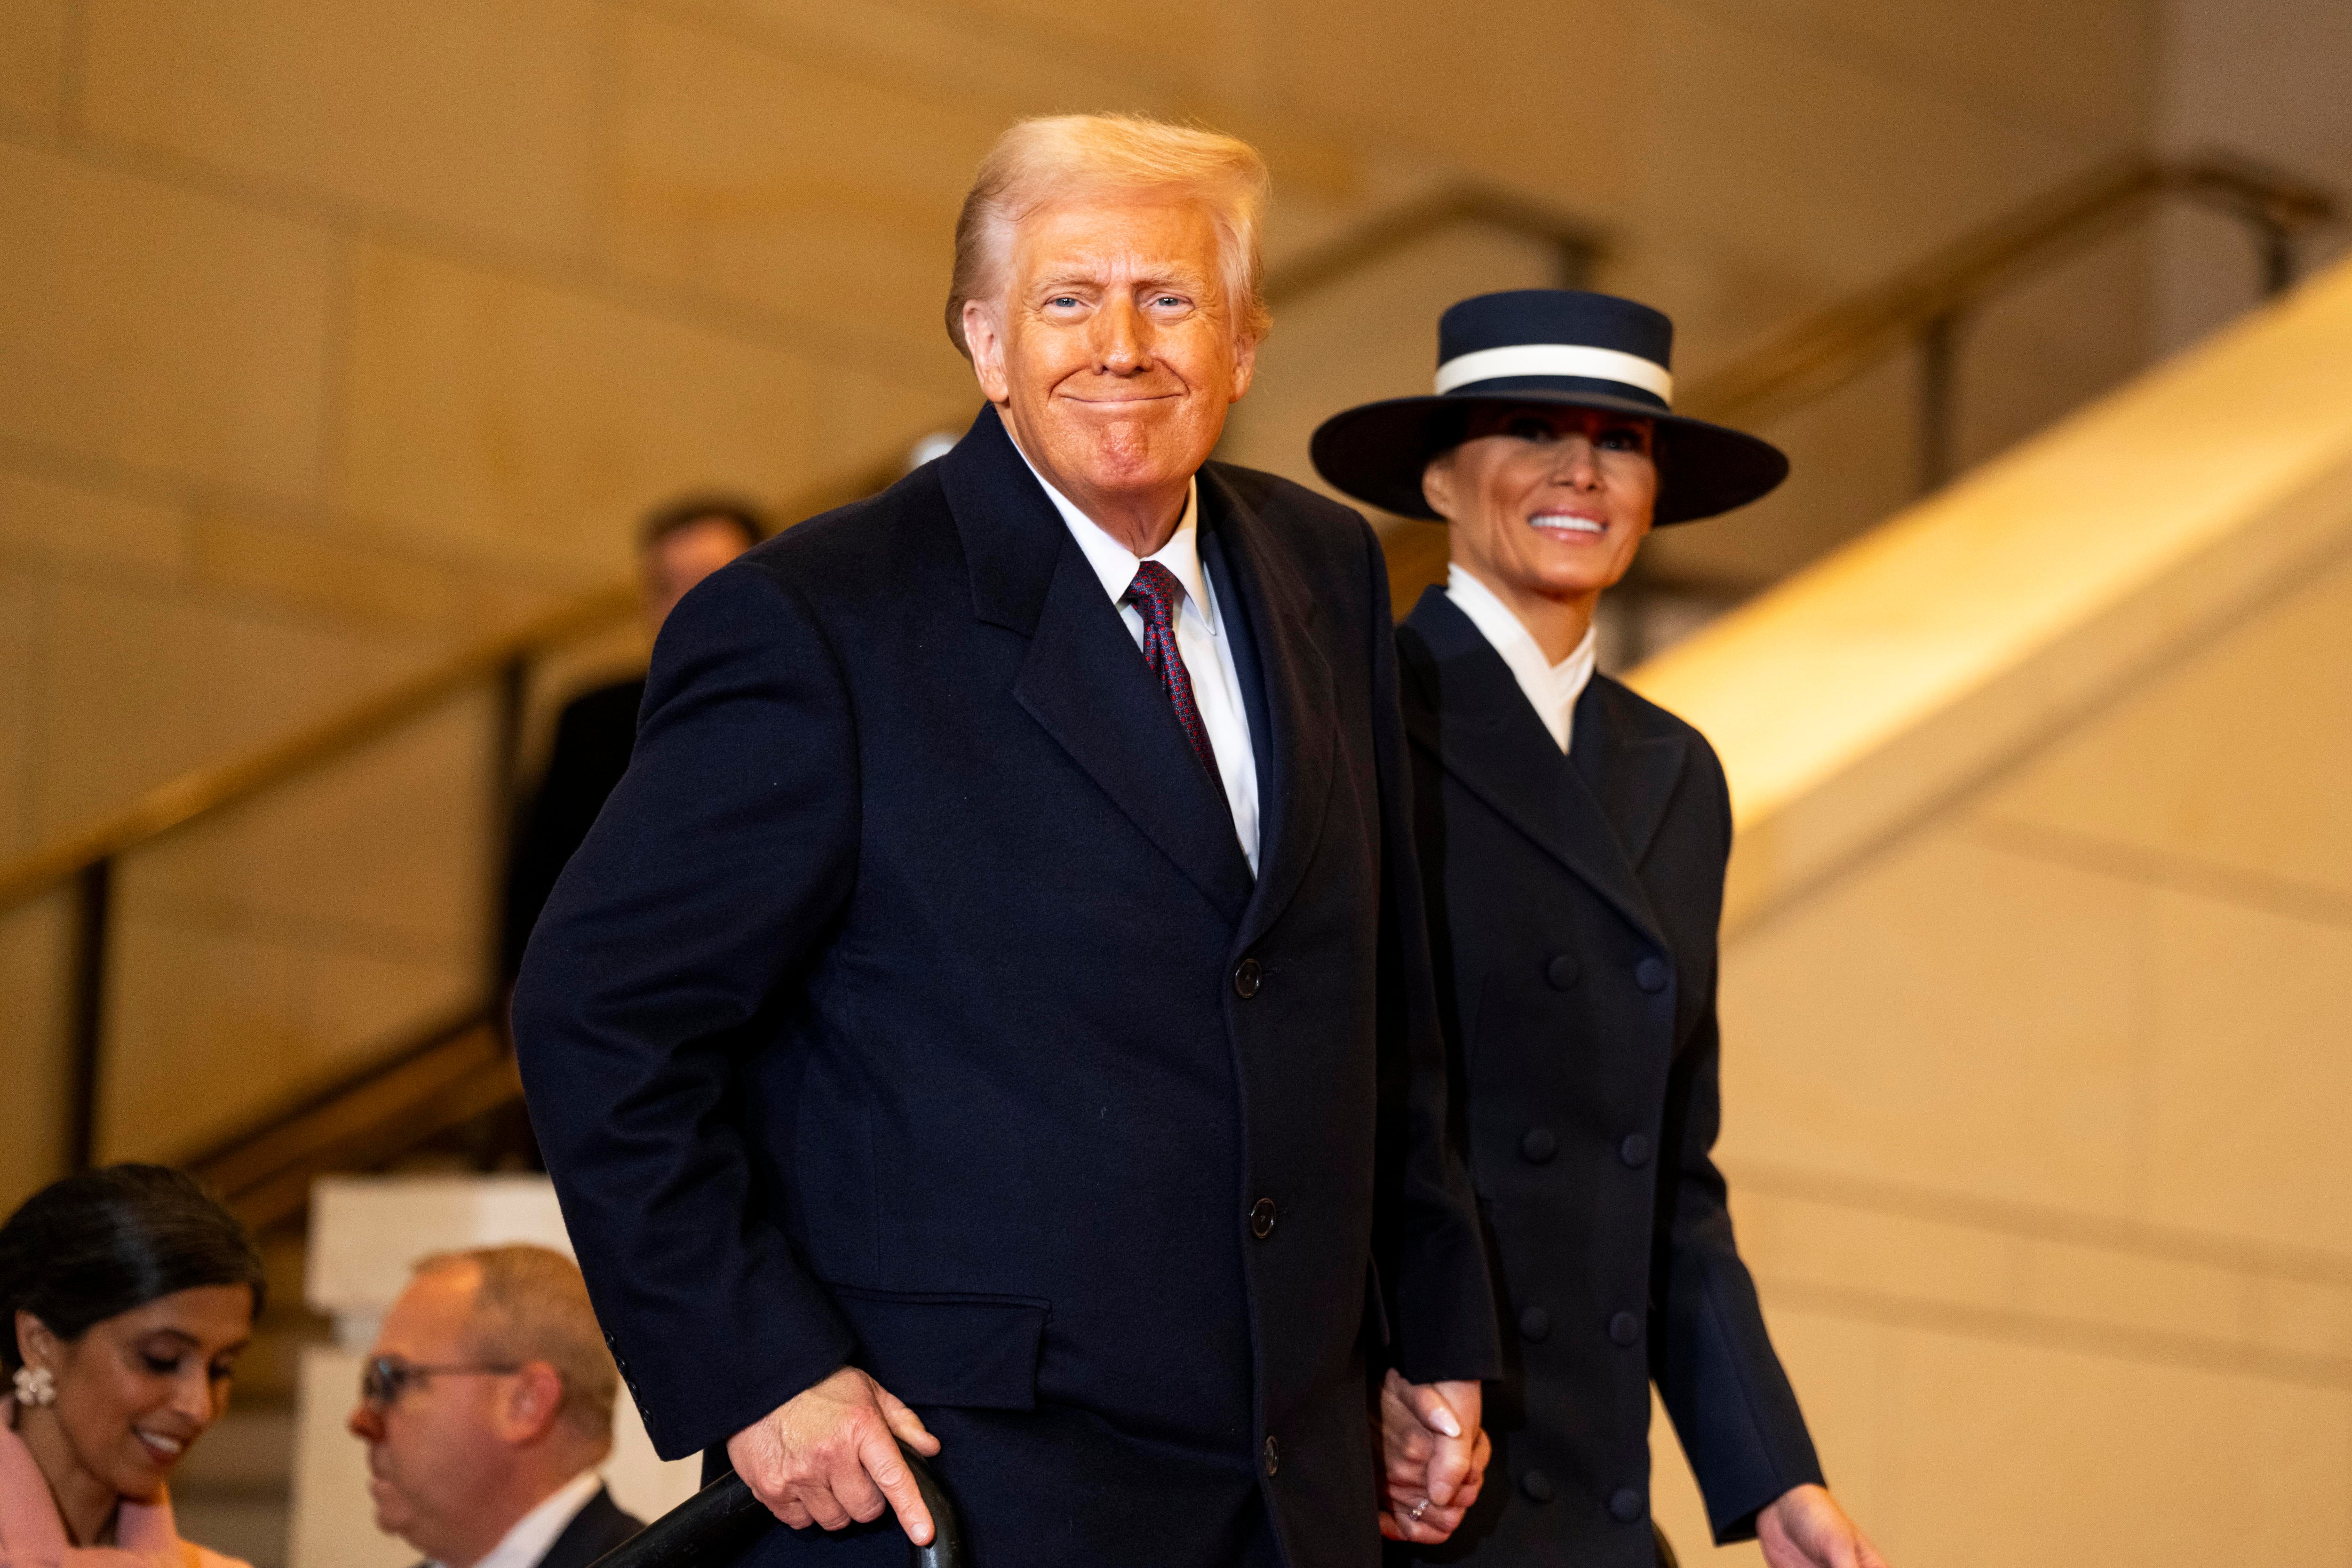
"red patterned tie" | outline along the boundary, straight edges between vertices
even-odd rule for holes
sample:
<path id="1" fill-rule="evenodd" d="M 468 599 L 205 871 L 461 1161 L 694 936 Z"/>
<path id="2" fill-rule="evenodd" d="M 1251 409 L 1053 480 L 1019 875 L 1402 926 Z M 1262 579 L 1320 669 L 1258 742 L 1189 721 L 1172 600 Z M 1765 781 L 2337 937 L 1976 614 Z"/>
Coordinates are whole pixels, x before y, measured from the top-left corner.
<path id="1" fill-rule="evenodd" d="M 1177 577 L 1161 563 L 1149 560 L 1141 562 L 1121 602 L 1136 605 L 1144 622 L 1142 649 L 1148 668 L 1158 677 L 1193 749 L 1222 792 L 1223 783 L 1211 742 L 1195 702 L 1189 674 L 1178 649 L 1172 617 L 1184 591 Z"/>

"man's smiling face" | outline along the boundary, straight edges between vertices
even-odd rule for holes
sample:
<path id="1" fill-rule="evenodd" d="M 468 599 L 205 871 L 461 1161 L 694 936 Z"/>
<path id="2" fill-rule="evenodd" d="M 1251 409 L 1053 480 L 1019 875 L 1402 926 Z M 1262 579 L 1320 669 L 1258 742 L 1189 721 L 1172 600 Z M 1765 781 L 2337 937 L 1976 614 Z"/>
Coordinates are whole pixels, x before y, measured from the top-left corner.
<path id="1" fill-rule="evenodd" d="M 1215 220 L 1199 202 L 1134 194 L 1047 205 L 1022 220 L 1012 240 L 1005 290 L 992 307 L 975 301 L 966 307 L 966 330 L 982 391 L 999 407 L 1021 448 L 1049 481 L 1090 515 L 1180 489 L 1208 458 L 1222 432 L 1227 410 L 1247 389 L 1254 366 L 1254 345 L 1237 342 L 1234 304 L 1226 297 Z"/>

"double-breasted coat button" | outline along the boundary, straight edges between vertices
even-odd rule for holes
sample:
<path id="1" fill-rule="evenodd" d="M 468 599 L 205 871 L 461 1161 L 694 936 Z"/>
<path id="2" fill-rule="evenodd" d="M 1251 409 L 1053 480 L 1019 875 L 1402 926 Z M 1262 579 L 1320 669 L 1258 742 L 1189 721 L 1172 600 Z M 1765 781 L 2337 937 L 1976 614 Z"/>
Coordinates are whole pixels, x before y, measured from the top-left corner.
<path id="1" fill-rule="evenodd" d="M 1269 1435 L 1264 1443 L 1262 1466 L 1265 1475 L 1271 1478 L 1278 1472 L 1280 1458 L 1278 1443 L 1274 1436 Z"/>
<path id="2" fill-rule="evenodd" d="M 1617 1345 L 1630 1347 L 1641 1338 L 1642 1325 L 1640 1316 L 1631 1311 L 1619 1311 L 1610 1319 L 1608 1326 L 1609 1336 Z"/>
<path id="3" fill-rule="evenodd" d="M 1608 1501 L 1609 1513 L 1620 1522 L 1631 1523 L 1640 1520 L 1645 1512 L 1645 1502 L 1642 1492 L 1632 1487 L 1622 1487 L 1612 1491 Z"/>
<path id="4" fill-rule="evenodd" d="M 1637 1132 L 1626 1135 L 1621 1142 L 1619 1152 L 1622 1162 L 1630 1168 L 1641 1168 L 1648 1163 L 1653 1151 L 1652 1142 L 1646 1135 Z"/>
<path id="5" fill-rule="evenodd" d="M 1248 1215 L 1252 1235 L 1262 1241 L 1270 1237 L 1276 1227 L 1277 1217 L 1277 1208 L 1272 1198 L 1261 1198 L 1252 1207 Z"/>
<path id="6" fill-rule="evenodd" d="M 1665 963 L 1655 957 L 1649 957 L 1642 960 L 1635 969 L 1635 982 L 1643 992 L 1654 994 L 1663 991 L 1667 984 L 1668 972 Z"/>
<path id="7" fill-rule="evenodd" d="M 1524 1134 L 1520 1142 L 1520 1150 L 1524 1159 L 1532 1163 L 1543 1163 L 1551 1160 L 1557 1152 L 1558 1142 L 1555 1134 L 1548 1128 L 1538 1127 L 1530 1130 Z"/>
<path id="8" fill-rule="evenodd" d="M 1238 996 L 1244 1000 L 1253 998 L 1258 994 L 1263 975 L 1262 965 L 1254 958 L 1244 958 L 1237 966 L 1233 976 L 1234 988 Z"/>
<path id="9" fill-rule="evenodd" d="M 1547 1503 L 1553 1500 L 1555 1493 L 1554 1484 L 1549 1476 L 1541 1469 L 1529 1469 L 1522 1474 L 1519 1479 L 1520 1489 L 1530 1500 L 1539 1503 Z"/>
<path id="10" fill-rule="evenodd" d="M 1523 1337 L 1531 1342 L 1544 1341 L 1550 1331 L 1551 1322 L 1549 1311 L 1541 1306 L 1529 1306 L 1520 1312 L 1517 1321 L 1518 1331 Z"/>
<path id="11" fill-rule="evenodd" d="M 1545 977 L 1549 985 L 1556 990 L 1566 991 L 1575 984 L 1580 974 L 1580 964 L 1572 954 L 1560 954 L 1551 958 L 1545 966 Z"/>

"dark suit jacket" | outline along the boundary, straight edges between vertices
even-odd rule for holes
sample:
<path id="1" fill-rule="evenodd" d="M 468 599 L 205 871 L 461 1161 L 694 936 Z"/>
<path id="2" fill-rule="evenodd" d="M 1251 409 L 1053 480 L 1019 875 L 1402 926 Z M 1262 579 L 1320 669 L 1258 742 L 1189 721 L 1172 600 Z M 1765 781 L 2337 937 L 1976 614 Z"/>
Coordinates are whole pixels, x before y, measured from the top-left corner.
<path id="1" fill-rule="evenodd" d="M 1487 1375 L 1497 1364 L 1493 1315 L 1466 1180 L 1443 1137 L 1444 1057 L 1426 964 L 1381 555 L 1360 518 L 1279 479 L 1213 464 L 1201 473 L 1203 553 L 1241 668 L 1265 810 L 1260 875 L 1254 879 L 1216 789 L 1093 571 L 990 410 L 956 448 L 876 498 L 791 529 L 689 594 L 659 637 L 635 761 L 558 887 L 528 951 L 515 1011 L 532 1120 L 624 1375 L 665 1456 L 716 1444 L 851 1361 L 923 1412 L 982 1564 L 1226 1564 L 1273 1523 L 1295 1566 L 1377 1561 L 1363 1388 L 1365 1344 L 1393 1321 L 1397 1361 L 1415 1379 Z M 773 1531 L 754 1561 L 901 1563 L 907 1545 L 888 1526 L 839 1536 Z M 1377 1200 L 1394 1239 L 1388 1311 L 1367 1311 Z"/>
<path id="2" fill-rule="evenodd" d="M 535 1568 L 586 1568 L 643 1530 L 645 1522 L 620 1508 L 602 1487 L 544 1552 Z"/>
<path id="3" fill-rule="evenodd" d="M 601 1487 L 537 1561 L 536 1568 L 590 1568 L 596 1561 L 631 1538 L 644 1528 L 644 1521 L 621 1509 L 612 1499 L 608 1490 Z M 415 1568 L 428 1568 L 428 1564 L 421 1563 Z"/>
<path id="4" fill-rule="evenodd" d="M 560 714 L 548 764 L 538 790 L 518 818 L 509 861 L 502 936 L 502 973 L 510 980 L 517 972 L 530 932 L 565 864 L 577 849 L 628 765 L 646 681 L 638 677 L 593 689 L 571 700 Z"/>
<path id="5" fill-rule="evenodd" d="M 1717 1129 L 1717 933 L 1731 824 L 1720 763 L 1698 731 L 1608 678 L 1595 677 L 1576 708 L 1570 753 L 1563 757 L 1499 655 L 1440 589 L 1430 589 L 1399 633 L 1404 709 L 1413 752 L 1418 828 L 1445 1026 L 1508 1341 L 1509 1371 L 1486 1407 L 1497 1451 L 1486 1490 L 1456 1538 L 1422 1561 L 1648 1568 L 1649 1384 L 1654 1378 L 1705 1493 L 1719 1541 L 1746 1538 L 1761 1506 L 1821 1472 L 1796 1401 L 1766 1333 L 1751 1279 L 1738 1257 L 1712 1150 Z"/>

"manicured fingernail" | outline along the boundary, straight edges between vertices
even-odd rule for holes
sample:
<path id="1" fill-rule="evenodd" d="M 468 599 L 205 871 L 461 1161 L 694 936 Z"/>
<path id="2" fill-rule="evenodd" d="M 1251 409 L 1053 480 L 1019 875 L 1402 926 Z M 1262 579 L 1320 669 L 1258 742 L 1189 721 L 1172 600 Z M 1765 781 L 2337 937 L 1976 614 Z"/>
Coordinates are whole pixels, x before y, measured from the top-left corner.
<path id="1" fill-rule="evenodd" d="M 1436 1421 L 1437 1428 L 1450 1437 L 1459 1438 L 1462 1435 L 1458 1422 L 1450 1411 L 1441 1409 L 1436 1414 Z"/>

